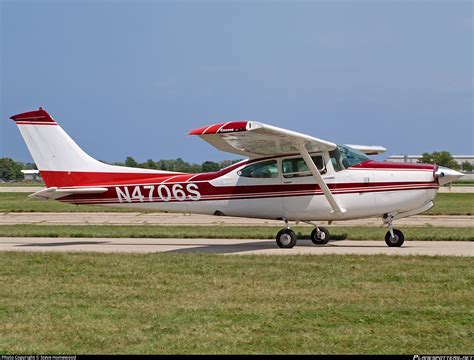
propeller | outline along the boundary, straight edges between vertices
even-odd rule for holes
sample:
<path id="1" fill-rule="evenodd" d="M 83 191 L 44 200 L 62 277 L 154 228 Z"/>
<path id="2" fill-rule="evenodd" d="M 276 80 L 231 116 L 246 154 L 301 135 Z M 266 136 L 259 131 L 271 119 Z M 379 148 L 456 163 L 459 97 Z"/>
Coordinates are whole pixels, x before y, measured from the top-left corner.
<path id="1" fill-rule="evenodd" d="M 444 185 L 462 177 L 464 174 L 455 170 L 440 166 L 438 166 L 437 169 L 434 174 L 435 177 L 438 181 L 439 185 Z"/>

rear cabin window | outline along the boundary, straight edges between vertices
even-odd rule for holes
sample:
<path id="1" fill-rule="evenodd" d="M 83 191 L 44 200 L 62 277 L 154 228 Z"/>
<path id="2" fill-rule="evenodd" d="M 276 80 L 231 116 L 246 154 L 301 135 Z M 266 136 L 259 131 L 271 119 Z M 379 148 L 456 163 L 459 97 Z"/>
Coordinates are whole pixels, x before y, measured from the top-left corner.
<path id="1" fill-rule="evenodd" d="M 238 171 L 238 175 L 243 177 L 256 178 L 274 178 L 278 177 L 278 169 L 276 159 L 267 161 L 251 164 Z"/>
<path id="2" fill-rule="evenodd" d="M 282 166 L 283 170 L 283 175 L 285 178 L 302 177 L 307 176 L 311 176 L 312 174 L 303 158 L 292 158 L 283 160 Z M 323 160 L 321 156 L 312 156 L 312 159 L 321 174 L 325 174 L 326 172 L 325 165 Z"/>

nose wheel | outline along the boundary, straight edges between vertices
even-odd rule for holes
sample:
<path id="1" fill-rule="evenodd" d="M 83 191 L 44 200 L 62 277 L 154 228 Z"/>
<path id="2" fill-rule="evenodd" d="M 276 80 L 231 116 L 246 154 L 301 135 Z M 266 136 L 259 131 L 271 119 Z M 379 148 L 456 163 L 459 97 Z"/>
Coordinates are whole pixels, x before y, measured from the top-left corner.
<path id="1" fill-rule="evenodd" d="M 385 240 L 386 244 L 390 247 L 400 247 L 403 245 L 404 241 L 404 235 L 401 230 L 396 229 L 392 229 L 393 234 L 389 231 L 387 232 L 385 236 Z"/>
<path id="2" fill-rule="evenodd" d="M 389 230 L 386 234 L 385 236 L 385 240 L 386 244 L 390 247 L 400 247 L 403 245 L 404 241 L 404 236 L 403 232 L 397 229 L 394 229 L 393 226 L 392 222 L 394 217 L 392 214 L 385 214 L 383 217 L 384 224 L 387 224 Z"/>

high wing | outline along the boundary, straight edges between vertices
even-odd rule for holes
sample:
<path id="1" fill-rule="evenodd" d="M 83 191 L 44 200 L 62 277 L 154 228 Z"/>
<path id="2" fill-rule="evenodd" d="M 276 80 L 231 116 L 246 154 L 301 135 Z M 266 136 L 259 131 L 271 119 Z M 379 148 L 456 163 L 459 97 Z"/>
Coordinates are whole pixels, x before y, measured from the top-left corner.
<path id="1" fill-rule="evenodd" d="M 266 156 L 278 155 L 290 153 L 299 153 L 301 145 L 305 146 L 308 152 L 316 152 L 324 150 L 333 150 L 338 146 L 334 143 L 303 134 L 254 121 L 240 121 L 238 122 L 230 122 L 217 124 L 193 130 L 188 135 L 197 135 L 218 149 L 222 151 L 243 155 L 252 158 Z"/>
<path id="2" fill-rule="evenodd" d="M 264 124 L 259 122 L 247 121 L 237 122 L 221 123 L 193 130 L 189 134 L 199 136 L 218 149 L 224 151 L 252 157 L 272 156 L 290 153 L 298 153 L 302 155 L 316 182 L 320 187 L 335 213 L 342 214 L 346 211 L 337 202 L 321 175 L 313 161 L 309 153 L 325 150 L 330 151 L 338 146 L 334 143 L 330 142 L 299 133 Z"/>

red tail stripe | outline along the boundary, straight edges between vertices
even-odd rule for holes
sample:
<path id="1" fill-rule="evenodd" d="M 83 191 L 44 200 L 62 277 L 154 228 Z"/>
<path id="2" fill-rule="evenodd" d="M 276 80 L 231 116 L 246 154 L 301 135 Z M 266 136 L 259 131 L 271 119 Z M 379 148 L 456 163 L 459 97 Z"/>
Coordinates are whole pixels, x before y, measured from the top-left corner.
<path id="1" fill-rule="evenodd" d="M 19 125 L 57 125 L 57 123 L 35 121 L 16 121 L 16 124 Z"/>
<path id="2" fill-rule="evenodd" d="M 166 173 L 161 174 L 157 173 L 116 173 L 94 172 L 78 172 L 56 171 L 51 171 L 41 170 L 40 173 L 47 187 L 63 187 L 86 186 L 94 186 L 100 184 L 114 184 L 121 185 L 133 183 L 160 183 L 164 180 L 177 175 Z"/>
<path id="3" fill-rule="evenodd" d="M 10 118 L 15 121 L 21 121 L 32 122 L 40 124 L 51 123 L 56 123 L 52 117 L 44 110 L 40 107 L 38 110 L 22 113 L 15 115 L 11 116 Z"/>

